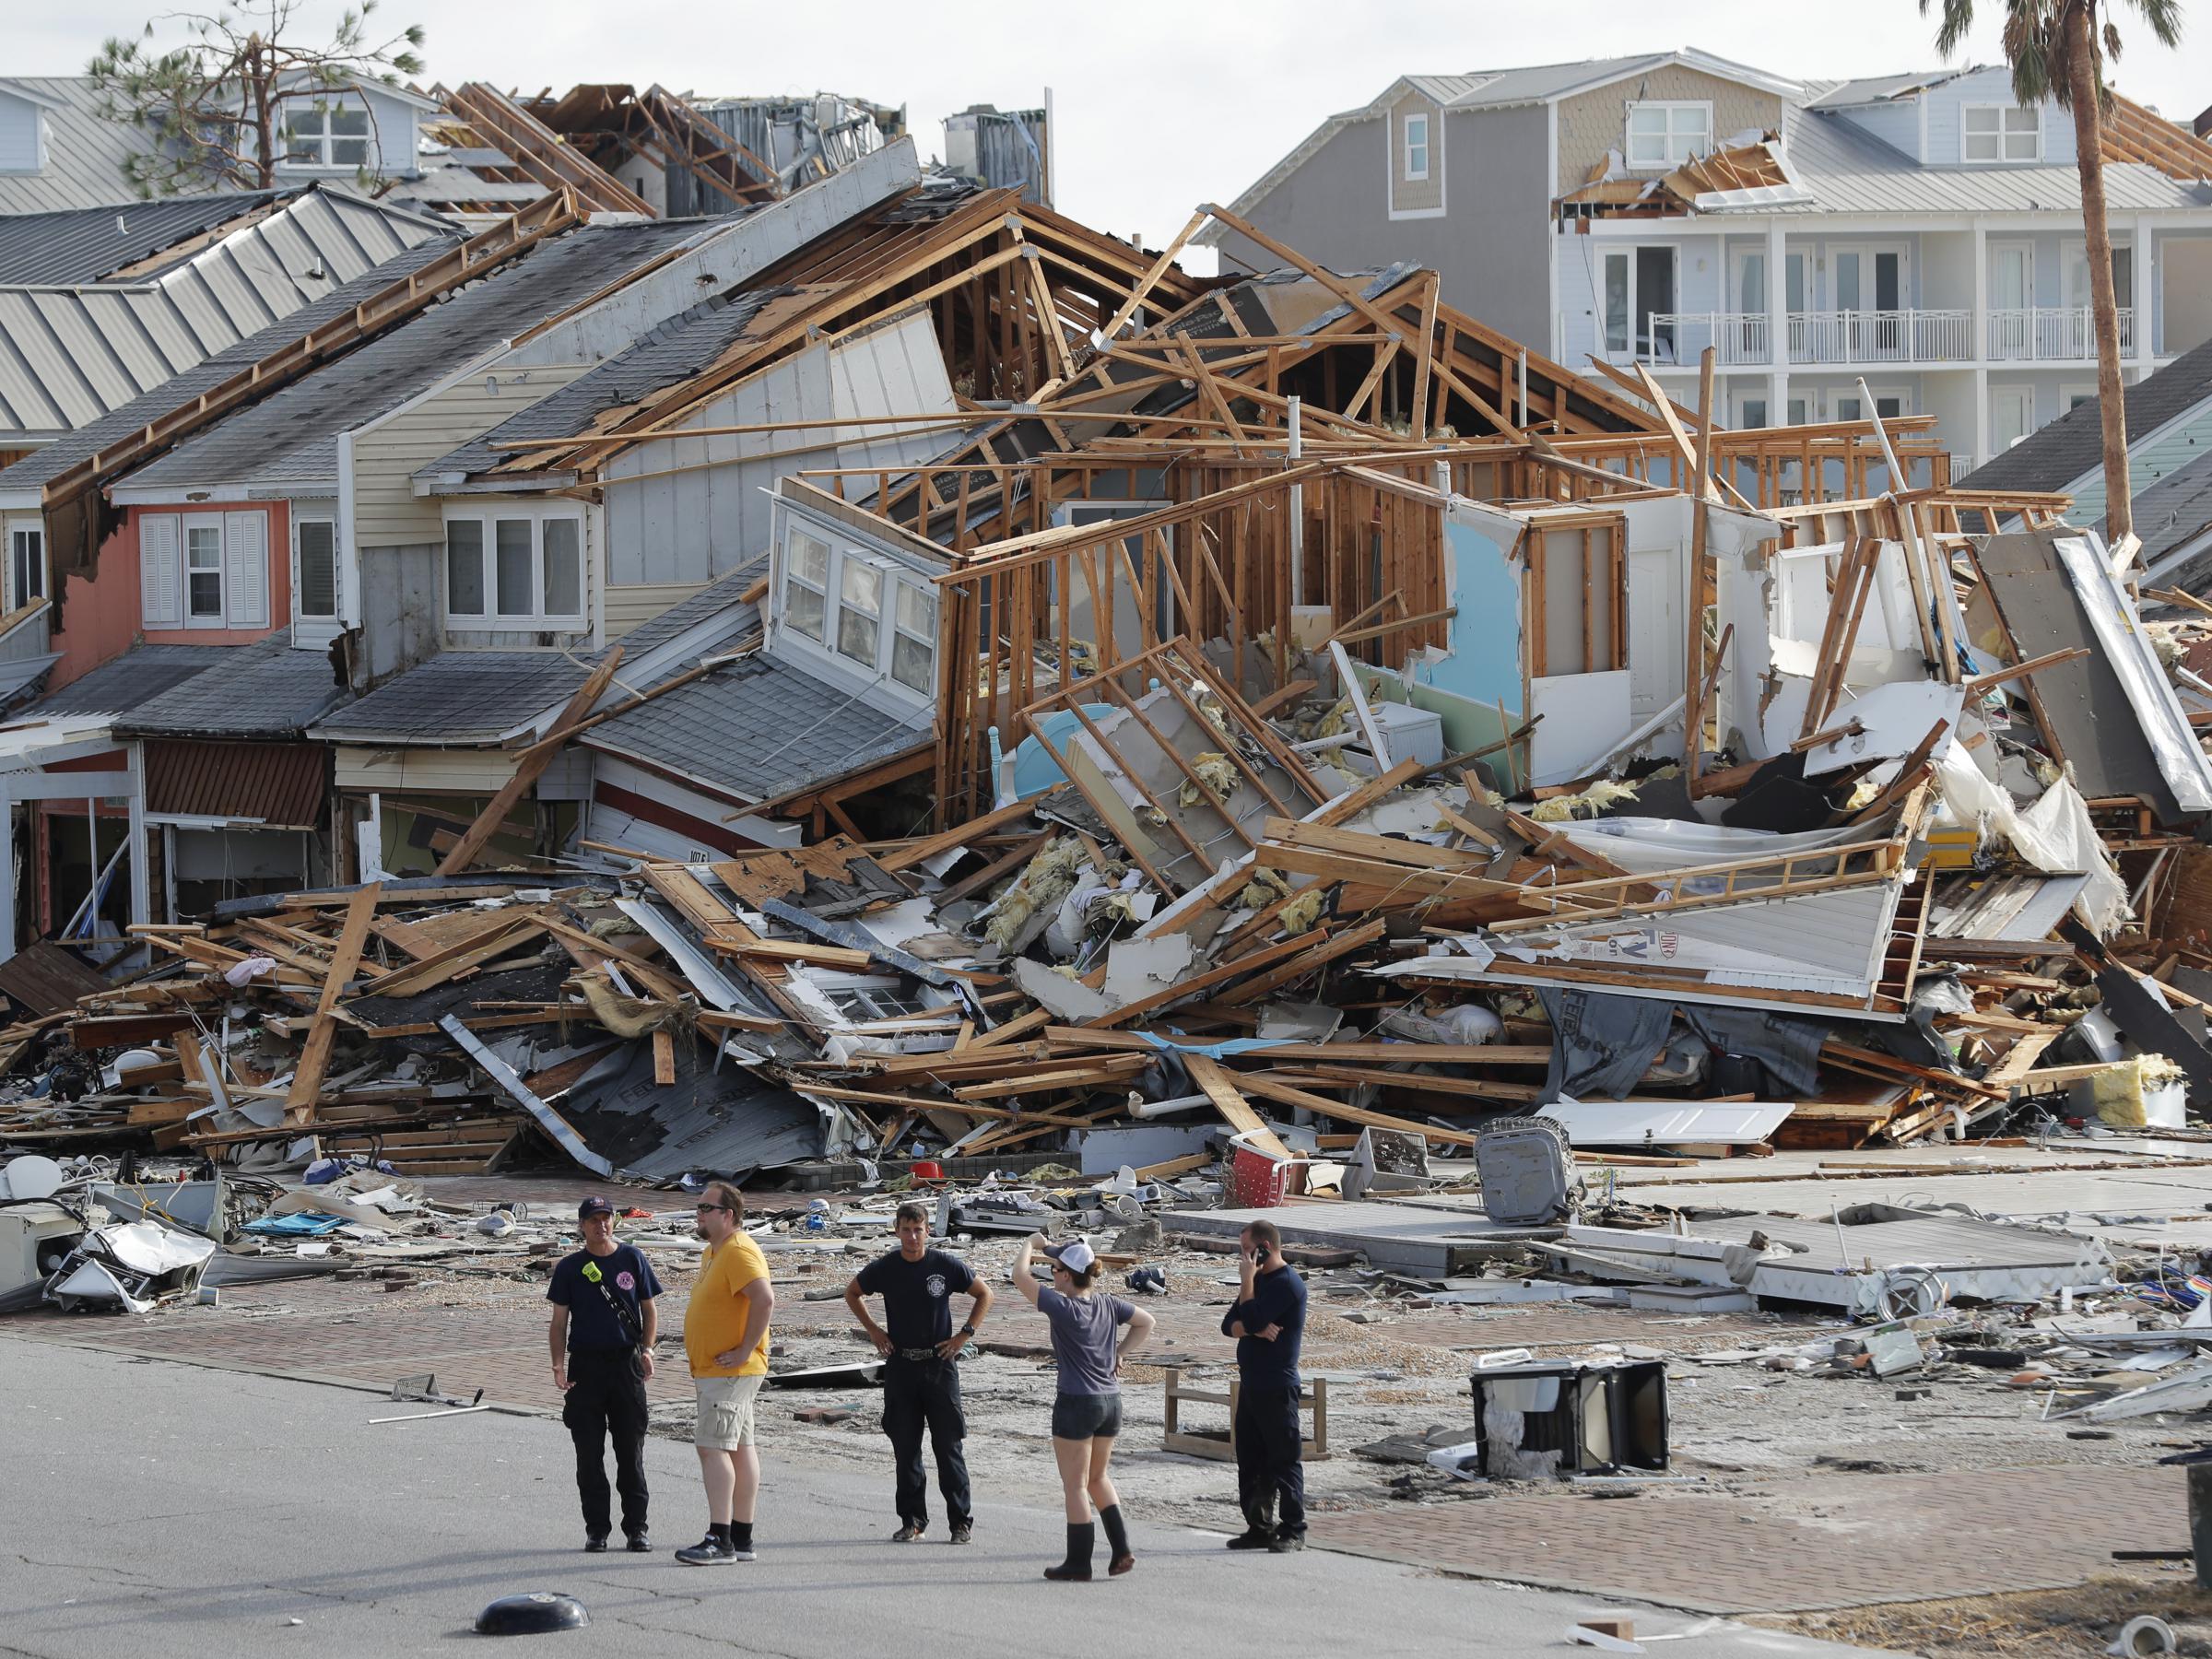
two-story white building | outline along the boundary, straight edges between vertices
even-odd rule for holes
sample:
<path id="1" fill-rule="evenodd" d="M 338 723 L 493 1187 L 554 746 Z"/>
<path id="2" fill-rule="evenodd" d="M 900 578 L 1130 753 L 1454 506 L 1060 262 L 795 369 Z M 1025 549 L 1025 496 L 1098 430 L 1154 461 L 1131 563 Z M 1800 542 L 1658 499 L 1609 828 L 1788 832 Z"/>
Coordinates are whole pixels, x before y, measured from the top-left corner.
<path id="1" fill-rule="evenodd" d="M 1961 462 L 1993 455 L 2094 394 L 2095 357 L 2072 115 L 2051 105 L 2018 107 L 2002 65 L 1839 83 L 1798 82 L 1686 49 L 1641 56 L 1460 76 L 1401 77 L 1367 106 L 1332 117 L 1236 201 L 1237 214 L 1338 269 L 1413 258 L 1442 271 L 1444 299 L 1571 363 L 1648 364 L 1678 400 L 1693 403 L 1700 352 L 1717 347 L 1724 422 L 1739 428 L 1863 418 L 1862 378 L 1881 413 L 1929 413 Z M 2105 173 L 2126 376 L 2133 382 L 2212 335 L 2212 145 L 2124 100 L 2122 123 L 2108 128 Z M 1663 184 L 1688 163 L 1717 155 L 1753 164 L 1692 190 Z M 1217 225 L 1205 233 L 1229 263 L 1265 269 L 1270 258 Z"/>

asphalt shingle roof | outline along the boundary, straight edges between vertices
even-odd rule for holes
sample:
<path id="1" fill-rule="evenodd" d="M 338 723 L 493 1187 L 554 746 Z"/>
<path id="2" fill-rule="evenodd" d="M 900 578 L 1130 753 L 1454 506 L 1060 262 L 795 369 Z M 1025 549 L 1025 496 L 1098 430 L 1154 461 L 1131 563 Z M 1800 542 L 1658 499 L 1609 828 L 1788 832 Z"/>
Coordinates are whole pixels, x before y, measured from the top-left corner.
<path id="1" fill-rule="evenodd" d="M 735 605 L 746 589 L 767 573 L 770 557 L 765 553 L 637 627 L 620 639 L 627 658 L 633 661 L 656 646 Z M 747 631 L 759 627 L 759 605 L 746 607 L 747 615 L 731 617 L 731 632 Z"/>
<path id="2" fill-rule="evenodd" d="M 124 267 L 136 264 L 277 198 L 277 192 L 176 197 L 151 202 L 52 212 L 0 215 L 0 284 L 63 285 L 98 281 Z"/>
<path id="3" fill-rule="evenodd" d="M 737 339 L 767 303 L 791 289 L 780 288 L 716 298 L 657 325 L 624 351 L 539 401 L 517 412 L 500 426 L 419 469 L 417 476 L 485 472 L 514 453 L 493 447 L 504 441 L 570 437 L 584 430 L 600 412 L 637 401 L 696 374 Z"/>
<path id="4" fill-rule="evenodd" d="M 575 693 L 589 671 L 561 653 L 547 652 L 450 651 L 400 675 L 319 724 L 314 735 L 330 741 L 389 741 L 473 746 L 496 744 Z"/>
<path id="5" fill-rule="evenodd" d="M 702 230 L 697 221 L 653 222 L 584 227 L 554 239 L 312 374 L 226 418 L 131 476 L 131 484 L 147 486 L 244 482 L 265 484 L 295 483 L 335 477 L 337 433 L 408 400 L 470 359 L 574 303 Z"/>
<path id="6" fill-rule="evenodd" d="M 246 646 L 140 644 L 94 669 L 24 712 L 26 718 L 91 714 L 111 715 L 118 731 L 154 736 L 275 737 L 296 735 L 343 699 L 328 657 L 321 652 L 295 649 L 280 631 Z"/>
<path id="7" fill-rule="evenodd" d="M 912 726 L 788 663 L 757 654 L 722 668 L 594 728 L 580 740 L 590 747 L 631 759 L 755 803 L 776 800 L 929 742 L 928 729 Z"/>
<path id="8" fill-rule="evenodd" d="M 2207 453 L 2171 473 L 2134 496 L 2132 525 L 2143 543 L 2142 563 L 2152 569 L 2160 558 L 2212 529 L 2212 453 Z M 2177 585 L 2194 594 L 2201 594 L 2212 576 L 2212 553 L 2199 553 L 2161 578 L 2161 585 Z"/>
<path id="9" fill-rule="evenodd" d="M 1978 467 L 1959 483 L 1960 488 L 1977 489 L 2061 490 L 2100 465 L 2102 456 L 2100 400 L 2092 397 Z M 2212 341 L 2206 341 L 2144 380 L 2124 388 L 2126 426 L 2133 443 L 2212 396 Z"/>

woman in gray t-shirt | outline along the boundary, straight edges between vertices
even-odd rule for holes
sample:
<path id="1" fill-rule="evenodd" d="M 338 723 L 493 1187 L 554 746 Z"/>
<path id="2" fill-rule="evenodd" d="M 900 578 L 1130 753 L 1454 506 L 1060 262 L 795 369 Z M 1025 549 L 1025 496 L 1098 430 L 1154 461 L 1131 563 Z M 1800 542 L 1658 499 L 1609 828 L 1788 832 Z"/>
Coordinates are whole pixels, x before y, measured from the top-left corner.
<path id="1" fill-rule="evenodd" d="M 1064 1489 L 1068 1538 L 1065 1560 L 1043 1571 L 1054 1581 L 1088 1581 L 1090 1574 L 1097 1524 L 1103 1524 L 1111 1547 L 1109 1574 L 1124 1574 L 1135 1565 L 1116 1490 L 1107 1470 L 1120 1419 L 1119 1369 L 1122 1359 L 1146 1341 L 1155 1324 L 1152 1314 L 1120 1298 L 1094 1290 L 1100 1266 L 1088 1243 L 1079 1237 L 1059 1247 L 1048 1246 L 1041 1233 L 1025 1239 L 1014 1267 L 1015 1287 L 1047 1317 L 1058 1366 L 1058 1391 L 1052 1419 L 1053 1446 Z M 1053 1261 L 1050 1285 L 1040 1282 L 1032 1269 L 1034 1253 L 1041 1245 Z"/>

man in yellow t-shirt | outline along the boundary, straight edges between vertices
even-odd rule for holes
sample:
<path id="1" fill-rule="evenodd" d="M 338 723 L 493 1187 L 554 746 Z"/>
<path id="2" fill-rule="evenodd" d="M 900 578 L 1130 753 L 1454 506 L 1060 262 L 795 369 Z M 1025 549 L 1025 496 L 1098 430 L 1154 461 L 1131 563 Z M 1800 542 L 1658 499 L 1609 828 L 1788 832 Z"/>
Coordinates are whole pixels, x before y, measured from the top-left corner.
<path id="1" fill-rule="evenodd" d="M 706 1242 L 700 1273 L 691 1288 L 684 1323 L 686 1347 L 697 1395 L 696 1445 L 709 1503 L 711 1525 L 701 1543 L 675 1552 L 677 1560 L 692 1566 L 754 1560 L 752 1528 L 759 1482 L 759 1463 L 755 1441 L 755 1401 L 768 1370 L 769 1326 L 774 1300 L 766 1260 L 759 1246 L 742 1229 L 743 1199 L 734 1185 L 717 1181 L 707 1185 L 696 1207 L 696 1231 Z"/>

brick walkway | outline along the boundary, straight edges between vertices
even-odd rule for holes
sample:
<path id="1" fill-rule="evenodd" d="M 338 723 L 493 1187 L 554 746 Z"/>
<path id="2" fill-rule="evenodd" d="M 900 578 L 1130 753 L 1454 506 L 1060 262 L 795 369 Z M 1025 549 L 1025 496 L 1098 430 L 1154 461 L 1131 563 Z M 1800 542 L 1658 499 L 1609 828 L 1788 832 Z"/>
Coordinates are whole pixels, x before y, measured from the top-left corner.
<path id="1" fill-rule="evenodd" d="M 2046 1467 L 1924 1476 L 1806 1476 L 1740 1494 L 1653 1488 L 1630 1500 L 1601 1500 L 1583 1493 L 1483 1499 L 1314 1517 L 1310 1536 L 1318 1547 L 1463 1573 L 1712 1613 L 1779 1613 L 2070 1586 L 2110 1570 L 2112 1549 L 2183 1547 L 2189 1535 L 2182 1470 Z"/>

